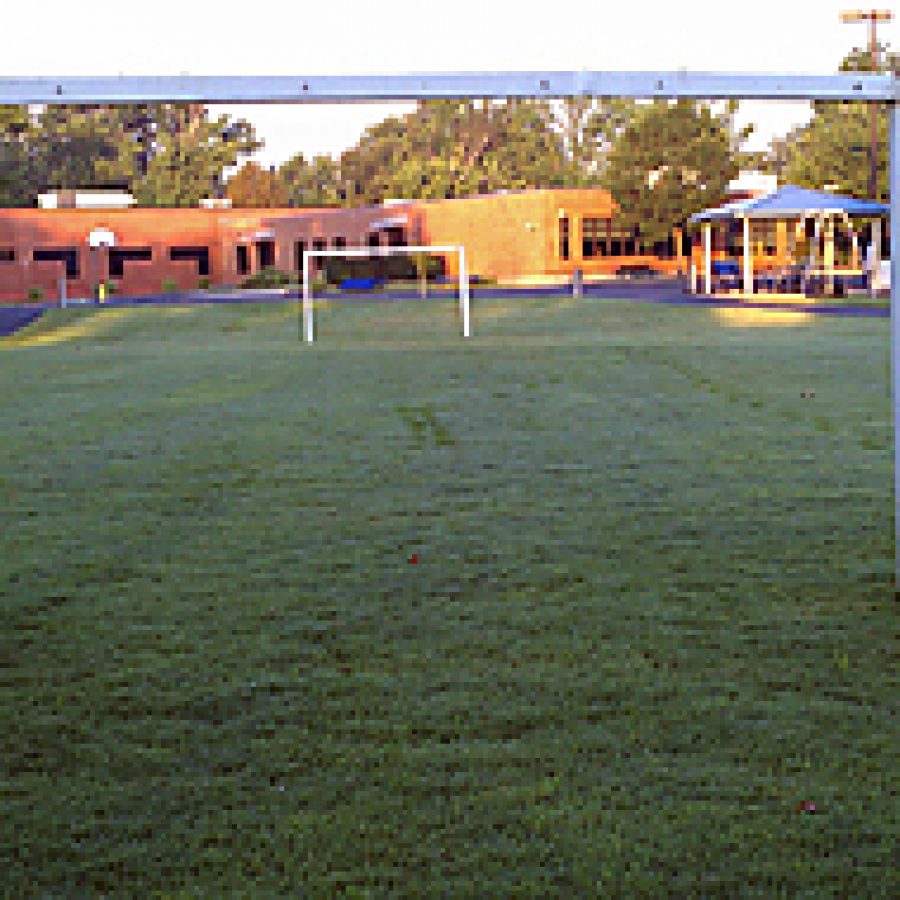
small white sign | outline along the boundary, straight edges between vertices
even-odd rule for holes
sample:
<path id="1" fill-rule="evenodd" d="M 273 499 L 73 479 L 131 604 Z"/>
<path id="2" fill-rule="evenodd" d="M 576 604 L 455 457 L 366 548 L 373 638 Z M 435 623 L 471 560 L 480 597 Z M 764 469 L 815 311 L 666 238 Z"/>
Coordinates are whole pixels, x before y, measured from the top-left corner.
<path id="1" fill-rule="evenodd" d="M 116 238 L 113 232 L 107 229 L 99 228 L 93 230 L 88 237 L 89 246 L 93 249 L 101 247 L 116 247 Z"/>

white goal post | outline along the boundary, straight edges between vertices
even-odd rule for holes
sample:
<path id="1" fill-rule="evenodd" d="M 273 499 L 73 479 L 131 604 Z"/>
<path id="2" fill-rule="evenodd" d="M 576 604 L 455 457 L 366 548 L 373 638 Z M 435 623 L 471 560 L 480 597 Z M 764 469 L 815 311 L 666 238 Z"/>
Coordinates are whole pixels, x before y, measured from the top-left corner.
<path id="1" fill-rule="evenodd" d="M 323 250 L 305 250 L 303 254 L 303 289 L 302 298 L 305 339 L 307 343 L 312 343 L 314 338 L 313 303 L 310 276 L 310 260 L 314 258 L 342 257 L 357 258 L 380 258 L 396 254 L 426 254 L 441 255 L 449 253 L 459 253 L 459 300 L 464 338 L 470 336 L 470 311 L 468 275 L 466 265 L 465 248 L 461 245 L 455 246 L 389 246 L 379 247 L 335 248 Z"/>

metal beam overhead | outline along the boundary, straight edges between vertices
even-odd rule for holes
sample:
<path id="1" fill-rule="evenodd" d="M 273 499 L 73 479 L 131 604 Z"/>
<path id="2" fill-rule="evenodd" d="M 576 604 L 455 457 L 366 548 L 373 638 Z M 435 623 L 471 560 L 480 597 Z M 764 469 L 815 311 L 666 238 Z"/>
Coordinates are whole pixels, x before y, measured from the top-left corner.
<path id="1" fill-rule="evenodd" d="M 164 102 L 201 103 L 325 103 L 457 98 L 595 96 L 776 100 L 891 101 L 898 100 L 898 82 L 890 75 L 851 73 L 823 75 L 724 74 L 675 71 L 604 72 L 600 71 L 441 73 L 347 76 L 75 76 L 0 78 L 0 104 L 134 104 Z"/>

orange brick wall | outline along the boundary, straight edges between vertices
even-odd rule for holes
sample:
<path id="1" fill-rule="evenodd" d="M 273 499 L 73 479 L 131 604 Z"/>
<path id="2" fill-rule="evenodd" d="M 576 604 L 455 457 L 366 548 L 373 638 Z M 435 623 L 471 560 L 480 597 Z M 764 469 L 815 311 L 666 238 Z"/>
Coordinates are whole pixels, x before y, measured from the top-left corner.
<path id="1" fill-rule="evenodd" d="M 115 233 L 118 247 L 152 248 L 153 261 L 126 261 L 124 268 L 125 277 L 119 280 L 123 292 L 134 294 L 158 292 L 164 280 L 173 280 L 182 291 L 196 288 L 199 280 L 196 263 L 170 260 L 167 253 L 172 246 L 205 246 L 209 248 L 211 281 L 236 280 L 236 259 L 233 244 L 241 231 L 252 232 L 259 229 L 268 210 L 227 211 L 198 209 L 53 210 L 13 209 L 0 211 L 0 249 L 11 248 L 16 252 L 14 262 L 0 262 L 0 300 L 22 299 L 31 287 L 40 287 L 46 300 L 57 300 L 65 268 L 62 262 L 34 262 L 31 255 L 35 248 L 76 248 L 79 252 L 79 278 L 67 282 L 67 296 L 91 296 L 98 281 L 108 279 L 107 250 L 90 250 L 87 238 L 93 229 L 104 228 Z"/>
<path id="2" fill-rule="evenodd" d="M 276 268 L 295 272 L 295 242 L 324 240 L 330 248 L 339 236 L 350 246 L 362 246 L 379 223 L 404 218 L 407 243 L 465 245 L 469 272 L 506 283 L 569 278 L 577 267 L 588 276 L 614 273 L 623 262 L 649 264 L 660 270 L 676 269 L 682 261 L 643 257 L 582 259 L 581 221 L 586 218 L 609 219 L 618 207 L 608 191 L 594 188 L 531 190 L 464 199 L 419 202 L 355 209 L 266 209 L 244 210 L 189 209 L 61 210 L 19 209 L 0 211 L 0 249 L 14 248 L 15 262 L 0 262 L 0 300 L 20 300 L 35 286 L 41 288 L 45 300 L 56 300 L 64 268 L 62 263 L 35 263 L 32 258 L 34 248 L 79 248 L 80 277 L 67 283 L 67 296 L 91 296 L 98 282 L 109 278 L 106 250 L 90 251 L 87 236 L 96 228 L 110 229 L 116 236 L 118 247 L 152 248 L 153 261 L 126 261 L 123 278 L 117 278 L 121 294 L 157 293 L 165 280 L 174 281 L 180 290 L 196 289 L 200 277 L 195 263 L 169 260 L 169 249 L 174 246 L 208 246 L 211 284 L 238 284 L 256 269 L 255 241 L 274 240 Z M 559 254 L 559 218 L 570 219 L 570 259 L 562 260 Z M 242 243 L 249 247 L 250 271 L 244 275 L 237 272 L 237 247 Z M 457 256 L 447 258 L 448 271 L 455 272 Z"/>

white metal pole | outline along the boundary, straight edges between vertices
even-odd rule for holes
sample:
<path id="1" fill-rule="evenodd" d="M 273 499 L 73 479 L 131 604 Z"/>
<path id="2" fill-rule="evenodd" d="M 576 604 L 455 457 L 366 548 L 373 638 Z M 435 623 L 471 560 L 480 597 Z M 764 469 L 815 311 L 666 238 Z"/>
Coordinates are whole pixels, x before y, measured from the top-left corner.
<path id="1" fill-rule="evenodd" d="M 711 294 L 712 278 L 711 252 L 712 222 L 705 222 L 703 228 L 704 258 L 704 293 L 707 295 Z"/>
<path id="2" fill-rule="evenodd" d="M 313 312 L 310 291 L 310 258 L 307 252 L 304 250 L 303 259 L 303 314 L 305 326 L 305 335 L 307 343 L 313 343 Z"/>
<path id="3" fill-rule="evenodd" d="M 463 323 L 463 337 L 470 337 L 470 312 L 469 285 L 464 246 L 460 246 L 459 250 L 460 260 L 460 299 Z"/>
<path id="4" fill-rule="evenodd" d="M 895 545 L 895 591 L 900 587 L 900 541 L 898 537 L 898 523 L 900 519 L 900 451 L 898 447 L 898 437 L 900 426 L 900 115 L 895 104 L 890 105 L 890 245 L 891 257 L 890 261 L 891 281 L 890 287 L 891 319 L 891 370 L 894 436 L 895 527 L 894 531 Z"/>
<path id="5" fill-rule="evenodd" d="M 750 217 L 745 216 L 743 220 L 743 241 L 744 245 L 743 274 L 743 290 L 745 294 L 753 295 L 753 276 L 752 255 Z"/>
<path id="6" fill-rule="evenodd" d="M 872 223 L 870 251 L 870 291 L 873 297 L 880 290 L 881 284 L 881 279 L 880 275 L 881 267 L 881 236 L 882 224 L 880 218 L 875 218 Z"/>

